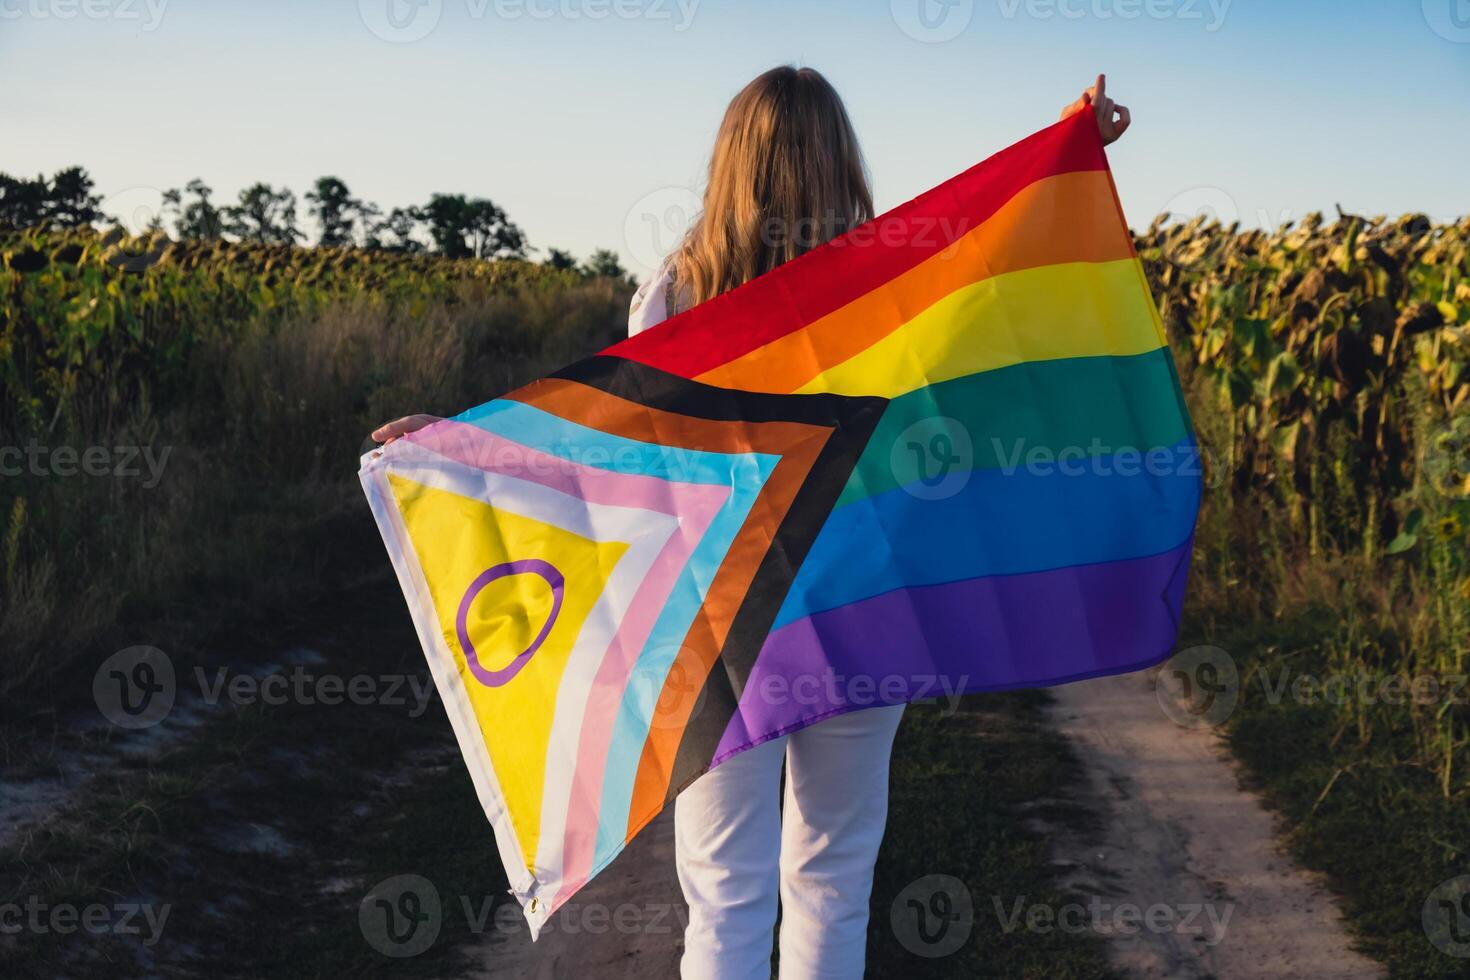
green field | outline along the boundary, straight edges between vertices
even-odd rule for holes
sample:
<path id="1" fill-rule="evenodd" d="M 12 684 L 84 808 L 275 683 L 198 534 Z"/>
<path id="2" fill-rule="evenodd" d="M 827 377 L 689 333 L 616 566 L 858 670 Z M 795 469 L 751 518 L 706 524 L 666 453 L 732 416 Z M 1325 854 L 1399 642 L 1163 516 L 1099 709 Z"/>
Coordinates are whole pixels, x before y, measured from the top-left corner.
<path id="1" fill-rule="evenodd" d="M 386 591 L 354 470 L 366 431 L 411 410 L 450 415 L 613 341 L 624 327 L 627 282 L 512 260 L 451 259 L 362 250 L 141 239 L 75 230 L 0 233 L 0 445 L 12 449 L 0 488 L 0 680 L 5 736 L 38 731 L 90 696 L 92 673 L 109 653 L 139 641 L 181 652 L 236 645 L 240 634 L 278 637 L 329 612 L 348 616 L 366 580 Z M 1342 216 L 1330 223 L 1315 216 L 1268 235 L 1195 223 L 1151 228 L 1137 236 L 1210 466 L 1182 643 L 1222 646 L 1241 670 L 1243 703 L 1228 723 L 1232 744 L 1284 816 L 1294 851 L 1344 893 L 1351 926 L 1398 976 L 1455 976 L 1463 966 L 1426 943 L 1418 915 L 1436 883 L 1470 871 L 1470 707 L 1463 698 L 1470 633 L 1470 219 L 1440 227 L 1417 215 L 1391 220 Z M 135 888 L 162 830 L 209 820 L 207 801 L 245 746 L 273 743 L 275 726 L 248 717 L 173 777 L 142 767 L 61 830 L 9 859 L 0 894 Z M 1260 682 L 1281 672 L 1432 682 L 1463 697 L 1274 701 Z M 987 953 L 1027 967 L 1055 954 L 1073 976 L 1091 975 L 1086 945 L 1053 952 L 1026 947 Z M 1045 881 L 1044 855 L 1021 837 L 1007 845 L 1026 888 Z M 404 805 L 455 806 L 453 826 L 479 833 L 466 779 L 452 774 L 459 798 Z M 302 969 L 345 938 L 276 946 Z M 397 618 L 391 662 L 417 671 L 417 654 Z M 902 869 L 907 846 L 894 845 L 885 861 Z M 1027 724 L 1024 707 L 1011 706 L 1006 726 Z M 283 729 L 311 739 L 313 718 Z M 342 799 L 364 788 L 339 774 Z M 340 765 L 367 764 L 345 745 Z M 358 736 L 385 722 L 364 716 Z M 909 738 L 931 738 L 920 719 Z M 901 950 L 875 954 L 898 965 Z"/>

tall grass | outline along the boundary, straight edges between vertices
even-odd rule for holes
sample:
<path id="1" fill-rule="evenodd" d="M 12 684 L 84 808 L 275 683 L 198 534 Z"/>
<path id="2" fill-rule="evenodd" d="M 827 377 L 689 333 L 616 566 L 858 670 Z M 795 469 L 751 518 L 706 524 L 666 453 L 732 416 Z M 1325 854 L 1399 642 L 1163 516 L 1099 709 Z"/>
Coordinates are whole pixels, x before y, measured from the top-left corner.
<path id="1" fill-rule="evenodd" d="M 146 385 L 124 400 L 103 389 L 90 404 L 74 398 L 56 426 L 12 429 L 0 443 L 20 447 L 37 440 L 47 448 L 144 447 L 167 463 L 155 487 L 147 479 L 24 473 L 0 482 L 0 543 L 4 549 L 3 601 L 0 605 L 0 693 L 18 705 L 17 688 L 25 687 L 33 706 L 45 706 L 44 681 L 80 660 L 88 662 L 118 646 L 175 631 L 192 637 L 276 603 L 298 602 L 333 584 L 320 579 L 334 521 L 362 521 L 355 465 L 371 428 L 398 415 L 421 411 L 447 415 L 489 398 L 611 342 L 625 320 L 627 289 L 611 279 L 554 284 L 455 283 L 437 302 L 406 303 L 375 293 L 348 295 L 287 316 L 262 311 L 239 323 L 199 326 L 199 336 L 164 405 L 154 402 Z"/>
<path id="2" fill-rule="evenodd" d="M 1182 642 L 1223 645 L 1242 667 L 1242 699 L 1231 741 L 1288 819 L 1288 838 L 1309 864 L 1332 871 L 1359 929 L 1408 976 L 1457 976 L 1424 940 L 1417 909 L 1434 883 L 1466 871 L 1470 842 L 1470 690 L 1454 685 L 1470 668 L 1470 218 L 1441 227 L 1413 215 L 1393 221 L 1345 215 L 1327 225 L 1318 215 L 1268 234 L 1197 222 L 1154 226 L 1137 237 L 1209 465 Z M 22 473 L 0 479 L 0 711 L 47 707 L 68 670 L 84 678 L 92 662 L 123 645 L 187 638 L 340 588 L 341 562 L 327 561 L 345 537 L 371 536 L 354 475 L 366 432 L 386 419 L 415 411 L 449 415 L 604 346 L 620 335 L 627 296 L 623 284 L 548 273 L 520 263 L 457 263 L 340 251 L 133 241 L 78 232 L 57 241 L 40 232 L 0 240 L 0 447 L 145 447 L 167 462 L 160 480 Z M 1436 697 L 1297 699 L 1288 685 L 1297 676 L 1365 678 L 1377 692 L 1395 678 L 1437 682 Z M 1288 697 L 1269 695 L 1285 671 Z"/>
<path id="3" fill-rule="evenodd" d="M 1243 232 L 1202 223 L 1150 229 L 1138 242 L 1167 324 L 1199 437 L 1211 461 L 1180 645 L 1208 644 L 1226 649 L 1240 670 L 1240 700 L 1227 730 L 1232 748 L 1281 814 L 1287 842 L 1305 865 L 1328 873 L 1359 938 L 1400 977 L 1463 977 L 1463 966 L 1430 945 L 1420 915 L 1431 888 L 1470 870 L 1470 689 L 1464 685 L 1470 641 L 1470 378 L 1464 371 L 1470 315 L 1470 219 L 1438 228 L 1417 215 L 1393 222 L 1347 216 L 1328 226 L 1314 217 L 1274 233 Z"/>
<path id="4" fill-rule="evenodd" d="M 34 232 L 4 241 L 0 338 L 10 356 L 0 386 L 0 445 L 143 446 L 169 454 L 162 482 L 24 474 L 0 483 L 0 541 L 6 549 L 0 624 L 0 689 L 43 676 L 106 638 L 111 623 L 177 619 L 299 593 L 318 572 L 322 546 L 310 530 L 358 505 L 351 476 L 366 430 L 409 410 L 450 414 L 608 343 L 620 333 L 624 287 L 513 263 L 452 262 L 351 252 L 135 240 L 77 232 L 55 239 Z M 1373 673 L 1451 676 L 1465 669 L 1470 584 L 1470 385 L 1470 220 L 1437 227 L 1418 215 L 1391 221 L 1344 215 L 1330 225 L 1315 215 L 1269 234 L 1198 222 L 1150 227 L 1137 242 L 1159 301 L 1214 479 L 1199 530 L 1193 605 L 1204 632 L 1251 622 L 1266 630 L 1290 620 L 1321 623 L 1294 662 Z M 1368 742 L 1388 725 L 1412 732 L 1411 764 L 1433 772 L 1445 798 L 1465 792 L 1470 742 L 1465 705 L 1340 705 L 1341 743 Z"/>
<path id="5" fill-rule="evenodd" d="M 1393 741 L 1399 765 L 1430 773 L 1443 800 L 1470 796 L 1470 707 L 1445 694 L 1466 671 L 1465 649 L 1470 640 L 1470 417 L 1470 376 L 1465 373 L 1470 300 L 1470 220 L 1436 227 L 1419 215 L 1392 221 L 1344 215 L 1328 226 L 1315 215 L 1272 233 L 1246 232 L 1202 222 L 1149 229 L 1138 243 L 1166 321 L 1212 478 L 1198 530 L 1191 621 L 1200 637 L 1234 635 L 1250 625 L 1259 637 L 1277 636 L 1272 662 L 1313 678 L 1355 677 L 1369 694 L 1335 699 L 1333 746 L 1345 756 Z M 1380 697 L 1386 683 L 1420 683 L 1419 695 Z"/>

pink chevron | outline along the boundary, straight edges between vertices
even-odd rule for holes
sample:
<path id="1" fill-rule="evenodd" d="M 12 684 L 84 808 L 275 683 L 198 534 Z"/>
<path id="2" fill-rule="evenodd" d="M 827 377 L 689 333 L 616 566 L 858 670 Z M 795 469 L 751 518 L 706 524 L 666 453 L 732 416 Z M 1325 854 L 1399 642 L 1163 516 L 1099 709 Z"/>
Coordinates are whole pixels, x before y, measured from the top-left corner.
<path id="1" fill-rule="evenodd" d="M 702 513 L 682 512 L 679 526 L 653 564 L 662 571 L 667 561 L 667 575 L 649 573 L 602 662 L 590 689 L 571 792 L 573 801 L 567 821 L 563 853 L 563 881 L 584 881 L 590 876 L 599 824 L 600 800 L 609 741 L 636 662 L 677 577 L 719 510 L 718 506 Z M 570 896 L 575 886 L 558 893 Z M 730 488 L 722 488 L 728 498 Z M 647 594 L 657 588 L 657 596 Z"/>
<path id="2" fill-rule="evenodd" d="M 404 437 L 410 442 L 446 458 L 485 471 L 531 482 L 597 504 L 634 507 L 676 516 L 686 514 L 686 507 L 718 497 L 720 506 L 729 495 L 729 488 L 697 484 L 675 483 L 654 476 L 621 473 L 570 461 L 498 436 L 474 425 L 446 419 Z"/>
<path id="3" fill-rule="evenodd" d="M 584 882 L 590 874 L 599 824 L 599 808 L 608 742 L 636 661 L 678 577 L 713 520 L 733 492 L 729 486 L 677 483 L 646 475 L 622 474 L 579 464 L 508 440 L 473 425 L 445 420 L 406 436 L 411 442 L 444 457 L 478 469 L 524 479 L 596 504 L 642 508 L 678 517 L 679 524 L 650 567 L 615 634 L 592 682 L 584 712 L 566 819 L 562 861 L 564 882 Z M 574 884 L 558 894 L 570 896 L 579 886 Z"/>

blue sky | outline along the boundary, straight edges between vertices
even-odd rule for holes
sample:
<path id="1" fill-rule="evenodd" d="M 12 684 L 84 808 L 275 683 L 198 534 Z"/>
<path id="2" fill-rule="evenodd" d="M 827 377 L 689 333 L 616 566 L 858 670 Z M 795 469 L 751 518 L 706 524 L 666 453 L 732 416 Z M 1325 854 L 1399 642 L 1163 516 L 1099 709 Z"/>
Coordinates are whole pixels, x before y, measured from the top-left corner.
<path id="1" fill-rule="evenodd" d="M 1470 0 L 791 0 L 0 0 L 0 171 L 27 175 L 78 163 L 89 169 L 113 212 L 146 213 L 162 190 L 201 177 L 227 199 L 256 179 L 290 186 L 300 196 L 320 174 L 338 175 L 358 194 L 385 207 L 422 202 L 436 190 L 489 197 L 504 207 L 537 247 L 615 248 L 636 271 L 671 246 L 697 195 L 713 133 L 729 96 L 758 71 L 785 61 L 820 68 L 844 96 L 867 153 L 880 209 L 895 205 L 1047 123 L 1102 69 L 1108 72 L 1110 93 L 1133 109 L 1134 129 L 1110 153 L 1126 211 L 1136 227 L 1161 210 L 1234 212 L 1250 225 L 1341 206 L 1365 214 L 1423 211 L 1442 219 L 1470 212 Z"/>

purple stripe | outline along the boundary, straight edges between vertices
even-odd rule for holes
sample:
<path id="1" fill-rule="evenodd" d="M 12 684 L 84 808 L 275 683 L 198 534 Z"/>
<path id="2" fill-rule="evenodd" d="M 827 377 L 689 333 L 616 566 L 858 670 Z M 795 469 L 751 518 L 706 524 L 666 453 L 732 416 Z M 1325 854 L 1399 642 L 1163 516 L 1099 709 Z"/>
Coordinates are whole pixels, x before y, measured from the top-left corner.
<path id="1" fill-rule="evenodd" d="M 1154 556 L 1008 576 L 994 576 L 932 586 L 902 589 L 802 618 L 772 632 L 767 638 L 711 763 L 839 712 L 951 694 L 1040 686 L 1139 669 L 1165 659 L 1173 647 L 1184 590 L 1191 539 L 1174 549 Z"/>

